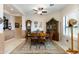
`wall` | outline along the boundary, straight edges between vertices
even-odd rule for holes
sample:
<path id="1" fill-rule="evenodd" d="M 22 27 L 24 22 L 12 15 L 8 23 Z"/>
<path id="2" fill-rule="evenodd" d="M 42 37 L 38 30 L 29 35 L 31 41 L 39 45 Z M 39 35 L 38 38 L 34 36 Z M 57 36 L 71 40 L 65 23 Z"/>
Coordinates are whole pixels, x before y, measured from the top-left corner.
<path id="1" fill-rule="evenodd" d="M 0 4 L 0 17 L 3 18 L 3 6 L 4 5 Z M 3 33 L 3 24 L 4 23 L 0 24 L 0 33 Z"/>
<path id="2" fill-rule="evenodd" d="M 22 17 L 20 16 L 15 16 L 15 23 L 18 23 L 19 24 L 19 28 L 15 28 L 15 37 L 17 38 L 21 38 L 22 36 Z"/>
<path id="3" fill-rule="evenodd" d="M 10 24 L 11 22 L 11 25 L 12 29 L 10 30 L 15 30 L 15 17 L 6 13 L 4 13 L 4 15 L 8 20 Z"/>
<path id="4" fill-rule="evenodd" d="M 3 28 L 3 24 L 0 24 L 0 53 L 4 53 L 4 37 Z M 3 18 L 3 6 L 4 5 L 0 4 L 0 17 Z"/>
<path id="5" fill-rule="evenodd" d="M 26 16 L 22 16 L 22 37 L 25 38 L 26 34 Z"/>
<path id="6" fill-rule="evenodd" d="M 11 25 L 12 29 L 10 30 L 6 29 L 4 32 L 5 40 L 7 40 L 11 39 L 15 37 L 15 17 L 11 15 L 4 13 L 4 15 L 8 20 L 10 24 L 11 22 Z"/>
<path id="7" fill-rule="evenodd" d="M 46 17 L 43 15 L 39 15 L 35 14 L 37 15 L 28 15 L 26 16 L 26 20 L 31 20 L 32 22 L 32 27 L 31 31 L 36 31 L 37 29 L 44 30 L 42 31 L 46 32 Z M 38 27 L 36 29 L 34 23 L 36 20 L 38 23 Z M 41 22 L 42 22 L 41 26 L 42 24 L 42 28 L 39 27 Z"/>

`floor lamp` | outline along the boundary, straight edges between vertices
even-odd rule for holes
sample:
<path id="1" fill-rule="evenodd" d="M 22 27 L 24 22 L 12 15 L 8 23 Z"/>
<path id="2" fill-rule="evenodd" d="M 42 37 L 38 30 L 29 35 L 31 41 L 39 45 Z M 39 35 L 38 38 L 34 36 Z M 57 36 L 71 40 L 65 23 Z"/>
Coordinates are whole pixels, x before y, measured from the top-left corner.
<path id="1" fill-rule="evenodd" d="M 71 30 L 71 49 L 69 49 L 68 48 L 67 53 L 75 54 L 78 53 L 78 50 L 74 50 L 74 44 L 73 33 L 73 29 L 74 25 L 78 22 L 74 19 L 70 19 L 68 22 L 68 26 Z"/>

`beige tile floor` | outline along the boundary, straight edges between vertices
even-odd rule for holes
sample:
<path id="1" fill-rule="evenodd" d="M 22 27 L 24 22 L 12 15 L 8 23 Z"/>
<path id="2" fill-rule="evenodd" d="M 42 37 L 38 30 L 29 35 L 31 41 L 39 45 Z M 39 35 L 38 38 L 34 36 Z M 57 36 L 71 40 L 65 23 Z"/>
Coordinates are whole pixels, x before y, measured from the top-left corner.
<path id="1" fill-rule="evenodd" d="M 30 48 L 30 40 L 27 40 L 27 42 L 21 48 L 18 48 L 18 47 L 11 54 L 66 54 L 64 50 L 60 48 L 60 47 L 51 41 L 47 40 L 47 42 L 45 43 L 45 46 L 44 45 L 41 45 L 41 46 L 39 44 L 38 45 L 31 45 L 31 48 Z M 41 47 L 39 48 L 39 46 Z M 36 46 L 38 46 L 36 47 Z M 46 47 L 45 47 L 46 46 Z"/>
<path id="2" fill-rule="evenodd" d="M 16 38 L 12 38 L 12 39 L 5 41 L 5 46 L 4 53 L 7 54 L 11 53 L 11 51 L 12 51 L 18 46 L 21 44 L 22 45 L 25 41 L 25 39 L 23 38 L 18 39 Z"/>

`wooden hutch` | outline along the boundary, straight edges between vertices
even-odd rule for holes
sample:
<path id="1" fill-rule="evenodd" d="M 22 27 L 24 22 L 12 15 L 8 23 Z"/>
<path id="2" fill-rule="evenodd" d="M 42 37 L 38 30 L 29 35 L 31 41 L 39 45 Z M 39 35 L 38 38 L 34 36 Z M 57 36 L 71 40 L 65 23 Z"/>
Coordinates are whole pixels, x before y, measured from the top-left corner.
<path id="1" fill-rule="evenodd" d="M 49 39 L 57 41 L 59 41 L 59 35 L 58 28 L 58 24 L 59 22 L 53 18 L 47 22 L 46 25 L 46 30 L 49 36 Z"/>

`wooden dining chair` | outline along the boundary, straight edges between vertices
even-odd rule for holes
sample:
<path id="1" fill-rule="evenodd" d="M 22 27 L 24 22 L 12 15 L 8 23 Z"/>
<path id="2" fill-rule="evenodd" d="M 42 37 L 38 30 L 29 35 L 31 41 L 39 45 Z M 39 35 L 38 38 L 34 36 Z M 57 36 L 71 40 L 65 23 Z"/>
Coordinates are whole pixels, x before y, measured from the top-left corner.
<path id="1" fill-rule="evenodd" d="M 40 36 L 39 40 L 39 44 L 42 45 L 44 45 L 46 49 L 45 41 L 46 43 L 46 34 L 44 33 L 39 33 L 39 38 Z M 39 46 L 39 48 L 40 48 L 40 47 Z"/>

